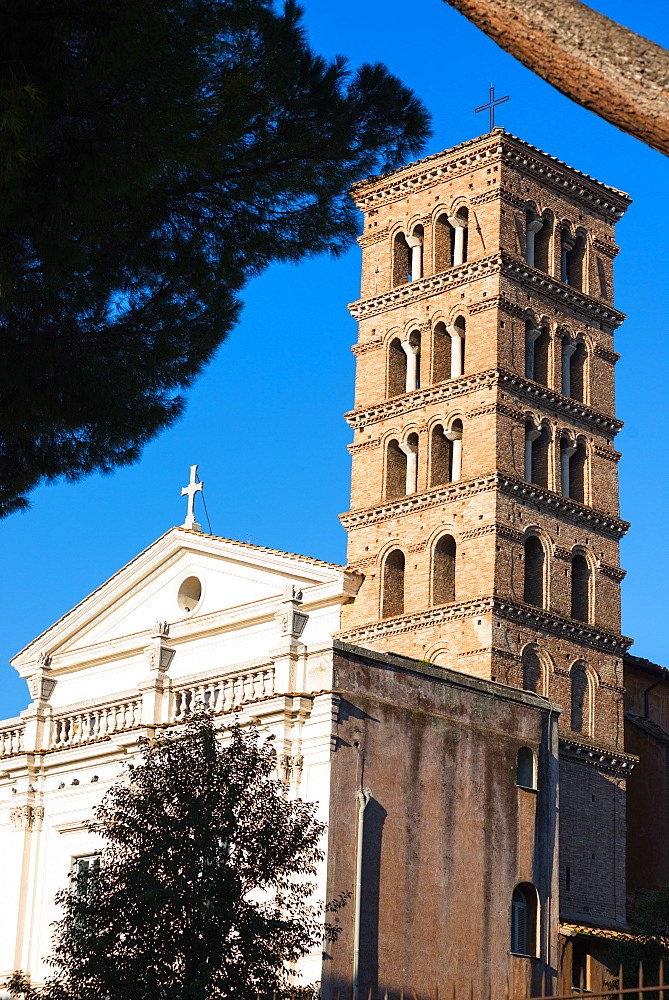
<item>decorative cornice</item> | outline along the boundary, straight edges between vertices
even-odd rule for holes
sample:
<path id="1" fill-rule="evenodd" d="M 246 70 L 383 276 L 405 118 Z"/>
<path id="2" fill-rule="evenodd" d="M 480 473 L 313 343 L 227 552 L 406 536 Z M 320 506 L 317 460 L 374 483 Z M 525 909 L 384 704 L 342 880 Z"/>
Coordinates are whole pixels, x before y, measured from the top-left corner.
<path id="1" fill-rule="evenodd" d="M 453 399 L 483 388 L 503 388 L 534 404 L 550 408 L 567 419 L 575 420 L 607 436 L 615 436 L 623 425 L 620 421 L 571 398 L 563 396 L 553 390 L 504 369 L 490 369 L 448 380 L 385 400 L 370 406 L 351 411 L 345 414 L 346 420 L 354 430 L 361 430 L 371 424 L 402 415 L 429 405 Z M 486 407 L 499 407 L 498 412 L 520 420 L 519 412 L 511 407 L 499 402 L 490 402 L 480 412 L 493 412 Z M 468 415 L 477 415 L 479 410 L 472 410 Z"/>
<path id="2" fill-rule="evenodd" d="M 593 247 L 596 252 L 602 253 L 611 259 L 615 258 L 619 252 L 619 248 L 615 243 L 603 240 L 595 236 L 592 241 Z"/>
<path id="3" fill-rule="evenodd" d="M 480 406 L 470 410 L 466 411 L 465 416 L 468 418 L 472 418 L 485 415 L 491 413 L 498 413 L 509 417 L 514 420 L 519 421 L 523 420 L 523 411 L 502 402 L 497 401 L 492 403 Z"/>
<path id="4" fill-rule="evenodd" d="M 617 327 L 625 320 L 625 314 L 601 301 L 571 287 L 544 272 L 531 267 L 524 261 L 502 250 L 500 254 L 502 274 L 522 283 L 525 287 L 540 291 L 542 297 L 549 297 L 560 306 L 566 305 L 570 309 L 578 312 L 590 319 L 594 319 L 613 328 Z"/>
<path id="5" fill-rule="evenodd" d="M 639 759 L 637 756 L 603 747 L 577 739 L 559 737 L 559 756 L 561 760 L 567 760 L 596 767 L 598 769 L 625 775 L 629 774 Z"/>
<path id="6" fill-rule="evenodd" d="M 526 316 L 527 312 L 527 308 L 519 305 L 503 295 L 495 295 L 487 298 L 477 303 L 470 304 L 468 309 L 470 317 L 492 308 L 496 308 L 516 318 L 522 318 Z"/>
<path id="7" fill-rule="evenodd" d="M 358 454 L 358 453 L 376 449 L 381 446 L 381 438 L 375 438 L 356 444 L 351 444 L 347 445 L 347 449 L 351 455 Z"/>
<path id="8" fill-rule="evenodd" d="M 409 515 L 481 493 L 498 490 L 518 501 L 528 504 L 616 540 L 620 539 L 629 528 L 629 523 L 598 510 L 507 474 L 497 472 L 489 476 L 437 486 L 422 492 L 368 507 L 349 511 L 340 515 L 340 520 L 346 531 Z"/>
<path id="9" fill-rule="evenodd" d="M 427 609 L 423 611 L 365 624 L 335 634 L 334 638 L 358 643 L 416 631 L 427 627 L 484 615 L 491 615 L 523 626 L 542 633 L 548 633 L 576 644 L 617 655 L 621 655 L 632 644 L 632 640 L 617 633 L 585 624 L 562 615 L 513 600 L 506 600 L 498 596 L 488 596 L 471 600 Z"/>
<path id="10" fill-rule="evenodd" d="M 595 344 L 594 351 L 595 355 L 614 364 L 620 359 L 621 355 L 615 351 L 598 344 Z"/>
<path id="11" fill-rule="evenodd" d="M 501 617 L 543 632 L 547 632 L 580 645 L 585 645 L 595 649 L 602 650 L 621 656 L 634 641 L 610 630 L 586 624 L 548 610 L 542 609 L 513 600 L 505 600 L 501 598 L 495 598 L 495 613 Z"/>
<path id="12" fill-rule="evenodd" d="M 618 567 L 601 562 L 600 561 L 599 568 L 600 572 L 614 580 L 621 581 L 626 577 L 626 571 Z"/>
<path id="13" fill-rule="evenodd" d="M 565 561 L 570 562 L 572 557 L 572 554 L 570 550 L 563 548 L 559 546 L 554 546 L 553 550 L 553 554 L 554 558 L 561 559 Z"/>
<path id="14" fill-rule="evenodd" d="M 615 463 L 619 462 L 622 457 L 621 453 L 611 448 L 595 445 L 594 450 L 595 455 Z"/>
<path id="15" fill-rule="evenodd" d="M 364 232 L 358 237 L 357 241 L 360 247 L 363 248 L 383 241 L 387 239 L 389 235 L 389 231 L 387 227 L 369 229 Z"/>
<path id="16" fill-rule="evenodd" d="M 371 351 L 380 349 L 383 345 L 383 338 L 377 338 L 370 341 L 355 344 L 351 346 L 351 351 L 355 356 L 359 356 Z"/>

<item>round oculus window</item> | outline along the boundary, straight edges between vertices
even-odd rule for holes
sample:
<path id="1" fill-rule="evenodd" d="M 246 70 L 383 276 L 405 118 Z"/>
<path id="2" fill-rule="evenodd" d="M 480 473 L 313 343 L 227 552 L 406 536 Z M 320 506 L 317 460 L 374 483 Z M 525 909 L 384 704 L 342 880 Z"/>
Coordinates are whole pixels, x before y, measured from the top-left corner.
<path id="1" fill-rule="evenodd" d="M 202 592 L 202 585 L 199 579 L 194 576 L 190 576 L 182 582 L 177 595 L 177 602 L 181 610 L 187 614 L 193 611 L 201 598 Z"/>

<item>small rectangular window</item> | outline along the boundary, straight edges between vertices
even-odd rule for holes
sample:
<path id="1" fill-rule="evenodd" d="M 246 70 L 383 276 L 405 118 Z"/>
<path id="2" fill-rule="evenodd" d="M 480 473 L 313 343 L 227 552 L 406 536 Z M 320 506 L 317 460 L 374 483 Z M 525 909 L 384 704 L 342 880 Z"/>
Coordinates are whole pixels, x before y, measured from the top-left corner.
<path id="1" fill-rule="evenodd" d="M 70 875 L 71 887 L 77 894 L 82 895 L 90 891 L 95 891 L 95 885 L 100 867 L 100 854 L 94 853 L 89 855 L 79 856 L 72 858 L 71 872 Z"/>

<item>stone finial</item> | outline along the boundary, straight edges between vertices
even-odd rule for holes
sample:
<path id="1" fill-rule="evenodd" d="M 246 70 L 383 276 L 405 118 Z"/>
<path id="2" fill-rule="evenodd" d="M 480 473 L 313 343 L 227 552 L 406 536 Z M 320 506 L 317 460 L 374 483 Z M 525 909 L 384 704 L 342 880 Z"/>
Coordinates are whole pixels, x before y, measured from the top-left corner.
<path id="1" fill-rule="evenodd" d="M 286 638 L 299 639 L 303 632 L 309 616 L 297 609 L 302 602 L 302 591 L 295 585 L 287 585 L 284 589 L 284 600 L 281 604 L 280 610 L 276 613 L 275 618 L 278 622 L 281 635 Z"/>
<path id="2" fill-rule="evenodd" d="M 51 655 L 43 651 L 38 654 L 35 671 L 27 680 L 30 693 L 32 700 L 38 702 L 47 702 L 51 696 L 56 685 L 56 679 L 48 676 L 51 670 Z"/>
<path id="3" fill-rule="evenodd" d="M 167 621 L 162 622 L 160 621 L 155 621 L 153 627 L 151 634 L 151 638 L 169 638 L 170 626 Z"/>

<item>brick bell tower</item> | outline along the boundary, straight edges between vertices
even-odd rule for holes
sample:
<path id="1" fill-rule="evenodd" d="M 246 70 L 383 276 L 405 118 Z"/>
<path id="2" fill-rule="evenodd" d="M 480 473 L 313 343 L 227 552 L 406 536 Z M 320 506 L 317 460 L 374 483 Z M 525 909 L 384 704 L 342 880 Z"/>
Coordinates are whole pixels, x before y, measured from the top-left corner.
<path id="1" fill-rule="evenodd" d="M 353 429 L 351 510 L 341 517 L 348 534 L 348 561 L 365 576 L 357 598 L 345 608 L 341 639 L 378 650 L 398 652 L 466 673 L 534 691 L 562 707 L 560 849 L 562 919 L 613 926 L 625 923 L 625 779 L 634 759 L 623 753 L 622 656 L 630 642 L 620 635 L 619 541 L 628 526 L 619 516 L 615 436 L 622 424 L 615 418 L 613 333 L 625 317 L 613 307 L 614 227 L 631 199 L 497 128 L 487 135 L 355 186 L 352 194 L 364 217 L 361 299 L 349 308 L 359 325 L 355 409 L 346 416 Z"/>

